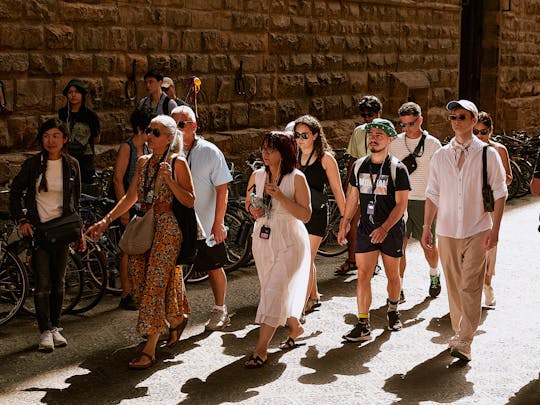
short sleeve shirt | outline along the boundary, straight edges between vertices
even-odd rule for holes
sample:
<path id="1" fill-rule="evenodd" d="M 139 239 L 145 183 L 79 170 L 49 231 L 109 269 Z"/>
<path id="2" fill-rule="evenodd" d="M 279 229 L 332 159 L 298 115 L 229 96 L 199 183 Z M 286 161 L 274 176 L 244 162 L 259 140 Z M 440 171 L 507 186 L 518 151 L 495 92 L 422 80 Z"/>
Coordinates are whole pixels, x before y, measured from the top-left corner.
<path id="1" fill-rule="evenodd" d="M 231 182 L 232 176 L 228 168 L 224 155 L 217 146 L 210 142 L 198 137 L 197 142 L 188 155 L 187 160 L 191 171 L 196 198 L 195 199 L 195 209 L 206 235 L 210 235 L 215 218 L 216 200 L 217 193 L 215 187 Z"/>
<path id="2" fill-rule="evenodd" d="M 396 205 L 395 195 L 395 191 L 410 190 L 410 182 L 406 167 L 401 162 L 397 163 L 395 185 L 391 176 L 390 159 L 388 155 L 382 165 L 380 164 L 371 163 L 371 158 L 367 157 L 363 162 L 358 173 L 358 180 L 355 175 L 355 170 L 352 171 L 349 181 L 352 187 L 356 187 L 359 189 L 360 201 L 361 222 L 365 222 L 369 221 L 369 216 L 367 212 L 368 205 L 371 201 L 375 202 L 375 212 L 373 216 L 373 221 L 376 226 L 380 226 L 387 218 Z"/>
<path id="3" fill-rule="evenodd" d="M 366 155 L 369 153 L 367 147 L 367 141 L 366 124 L 362 124 L 355 128 L 348 144 L 347 153 L 353 157 L 357 159 Z"/>

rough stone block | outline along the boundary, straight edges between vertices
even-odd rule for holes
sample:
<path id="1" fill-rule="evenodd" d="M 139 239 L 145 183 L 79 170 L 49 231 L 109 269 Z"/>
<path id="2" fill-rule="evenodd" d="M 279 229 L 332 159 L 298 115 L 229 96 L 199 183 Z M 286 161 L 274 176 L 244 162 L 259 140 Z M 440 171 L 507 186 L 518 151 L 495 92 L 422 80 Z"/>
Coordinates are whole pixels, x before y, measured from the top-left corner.
<path id="1" fill-rule="evenodd" d="M 93 23 L 98 21 L 102 24 L 113 24 L 118 22 L 119 13 L 118 12 L 119 7 L 112 4 L 94 4 L 76 3 L 60 2 L 60 11 L 65 22 L 66 21 L 77 21 Z"/>
<path id="2" fill-rule="evenodd" d="M 23 112 L 27 113 L 31 111 L 51 111 L 51 103 L 53 91 L 53 84 L 52 80 L 44 79 L 19 79 L 17 82 L 17 91 L 16 106 L 15 110 L 19 112 Z"/>
<path id="3" fill-rule="evenodd" d="M 201 31 L 197 30 L 185 30 L 183 33 L 183 44 L 182 49 L 188 52 L 190 51 L 195 52 L 202 49 L 202 40 Z"/>
<path id="4" fill-rule="evenodd" d="M 8 141 L 12 147 L 20 147 L 36 145 L 35 141 L 38 128 L 38 122 L 36 117 L 15 116 L 8 118 L 7 122 L 9 137 Z"/>
<path id="5" fill-rule="evenodd" d="M 222 103 L 226 101 L 230 101 L 235 93 L 234 90 L 234 82 L 232 78 L 228 76 L 221 76 L 216 79 L 217 89 L 217 102 Z"/>
<path id="6" fill-rule="evenodd" d="M 103 107 L 107 108 L 111 108 L 115 109 L 121 106 L 122 107 L 126 106 L 126 100 L 125 90 L 126 78 L 108 76 L 105 81 L 105 92 L 103 96 Z"/>
<path id="7" fill-rule="evenodd" d="M 65 25 L 52 24 L 44 26 L 45 36 L 45 42 L 48 49 L 73 49 L 74 45 L 74 41 L 75 35 L 73 28 L 69 26 Z"/>
<path id="8" fill-rule="evenodd" d="M 270 24 L 270 19 L 268 15 L 258 14 L 248 14 L 243 12 L 241 13 L 232 13 L 232 26 L 234 30 L 239 31 L 255 32 L 259 31 L 263 31 L 267 32 Z"/>
<path id="9" fill-rule="evenodd" d="M 0 0 L 0 19 L 8 21 L 14 21 L 19 20 L 23 17 L 24 5 L 27 1 L 17 0 Z"/>
<path id="10" fill-rule="evenodd" d="M 171 54 L 170 57 L 170 70 L 173 72 L 182 72 L 186 70 L 187 62 L 187 56 L 184 54 Z"/>
<path id="11" fill-rule="evenodd" d="M 58 75 L 63 73 L 62 57 L 58 55 L 53 55 L 31 54 L 29 60 L 29 65 L 28 72 L 32 75 Z"/>
<path id="12" fill-rule="evenodd" d="M 304 95 L 305 78 L 304 75 L 297 74 L 295 75 L 283 75 L 279 76 L 277 86 L 277 98 L 289 98 L 300 97 Z"/>
<path id="13" fill-rule="evenodd" d="M 3 23 L 0 27 L 0 49 L 14 49 L 18 50 L 33 49 L 41 49 L 44 45 L 44 31 L 42 26 L 37 26 L 15 25 Z"/>
<path id="14" fill-rule="evenodd" d="M 224 104 L 216 104 L 211 106 L 210 106 L 209 110 L 210 114 L 210 119 L 211 127 L 220 130 L 225 130 L 230 129 L 230 117 L 231 109 L 230 105 Z"/>
<path id="15" fill-rule="evenodd" d="M 187 67 L 188 71 L 194 74 L 201 74 L 209 72 L 209 59 L 208 55 L 203 55 L 189 54 L 187 57 Z"/>
<path id="16" fill-rule="evenodd" d="M 63 68 L 64 74 L 74 76 L 78 76 L 82 75 L 91 74 L 93 69 L 92 59 L 92 55 L 83 54 L 77 53 L 73 53 L 69 54 L 65 54 L 63 58 Z"/>
<path id="17" fill-rule="evenodd" d="M 303 72 L 311 70 L 312 66 L 312 61 L 311 54 L 294 54 L 296 55 L 291 55 L 290 62 L 290 68 L 292 71 L 296 71 Z"/>
<path id="18" fill-rule="evenodd" d="M 118 7 L 118 20 L 122 25 L 127 26 L 138 26 L 143 24 L 147 24 L 151 23 L 151 9 L 150 5 L 138 4 L 130 3 L 129 6 Z M 171 12 L 170 14 L 176 14 Z"/>
<path id="19" fill-rule="evenodd" d="M 116 69 L 117 59 L 116 55 L 96 54 L 94 57 L 94 72 L 99 73 L 112 74 Z"/>
<path id="20" fill-rule="evenodd" d="M 257 98 L 268 99 L 274 99 L 275 76 L 266 74 L 262 74 L 260 75 L 256 75 L 256 94 L 255 94 Z"/>
<path id="21" fill-rule="evenodd" d="M 249 123 L 249 107 L 247 103 L 231 103 L 231 125 L 233 128 L 238 127 L 247 127 Z"/>
<path id="22" fill-rule="evenodd" d="M 215 52 L 222 51 L 226 43 L 220 31 L 206 31 L 201 33 L 201 44 L 202 50 L 209 51 L 213 51 Z"/>
<path id="23" fill-rule="evenodd" d="M 227 50 L 231 51 L 246 52 L 246 51 L 257 52 L 262 52 L 268 50 L 268 45 L 267 34 L 255 34 L 235 33 L 229 35 Z"/>
<path id="24" fill-rule="evenodd" d="M 325 112 L 324 119 L 340 119 L 343 115 L 343 107 L 341 103 L 341 96 L 330 96 L 324 98 L 325 107 L 324 108 Z"/>
<path id="25" fill-rule="evenodd" d="M 264 71 L 264 60 L 258 55 L 253 55 L 246 54 L 242 55 L 229 55 L 229 64 L 232 70 L 236 71 L 239 68 L 241 60 L 244 63 L 242 68 L 244 73 L 260 72 Z"/>
<path id="26" fill-rule="evenodd" d="M 137 28 L 135 32 L 136 48 L 139 52 L 154 52 L 163 48 L 163 36 L 156 34 L 162 30 L 162 28 L 158 29 Z"/>
<path id="27" fill-rule="evenodd" d="M 28 71 L 29 67 L 29 59 L 28 54 L 18 53 L 2 53 L 0 56 L 0 73 L 22 73 Z"/>
<path id="28" fill-rule="evenodd" d="M 322 98 L 312 98 L 310 105 L 309 111 L 309 115 L 310 114 L 314 116 L 319 118 L 317 119 L 324 119 L 325 115 L 324 107 L 325 107 L 324 99 Z"/>
<path id="29" fill-rule="evenodd" d="M 291 23 L 292 17 L 291 17 L 287 15 L 271 15 L 270 18 L 269 27 L 271 31 L 276 31 L 287 30 L 291 27 Z"/>
<path id="30" fill-rule="evenodd" d="M 355 93 L 363 93 L 367 91 L 368 87 L 368 73 L 359 71 L 349 72 L 349 79 L 351 90 Z"/>
<path id="31" fill-rule="evenodd" d="M 249 125 L 257 127 L 272 127 L 276 125 L 276 115 L 277 103 L 273 101 L 269 101 L 265 102 L 253 102 L 248 105 L 250 106 L 249 113 Z"/>
<path id="32" fill-rule="evenodd" d="M 170 67 L 170 56 L 167 54 L 152 54 L 148 56 L 148 63 L 149 69 L 155 69 L 163 74 L 163 72 L 167 72 L 171 70 Z"/>
<path id="33" fill-rule="evenodd" d="M 182 8 L 182 9 L 167 9 L 166 22 L 167 26 L 176 28 L 191 27 L 192 25 L 192 15 L 190 11 Z"/>

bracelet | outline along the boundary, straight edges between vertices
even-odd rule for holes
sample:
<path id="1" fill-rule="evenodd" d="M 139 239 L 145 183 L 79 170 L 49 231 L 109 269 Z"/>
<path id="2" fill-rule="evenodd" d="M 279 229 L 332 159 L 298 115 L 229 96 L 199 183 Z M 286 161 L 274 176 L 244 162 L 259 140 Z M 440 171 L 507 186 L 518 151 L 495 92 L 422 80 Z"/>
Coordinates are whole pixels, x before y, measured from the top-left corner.
<path id="1" fill-rule="evenodd" d="M 18 225 L 20 226 L 24 224 L 29 223 L 29 220 L 26 218 L 20 218 L 18 221 Z"/>
<path id="2" fill-rule="evenodd" d="M 111 224 L 112 222 L 112 217 L 109 212 L 104 218 L 107 226 Z"/>
<path id="3" fill-rule="evenodd" d="M 429 228 L 432 226 L 430 225 L 425 224 L 421 226 L 423 227 L 421 228 Z"/>

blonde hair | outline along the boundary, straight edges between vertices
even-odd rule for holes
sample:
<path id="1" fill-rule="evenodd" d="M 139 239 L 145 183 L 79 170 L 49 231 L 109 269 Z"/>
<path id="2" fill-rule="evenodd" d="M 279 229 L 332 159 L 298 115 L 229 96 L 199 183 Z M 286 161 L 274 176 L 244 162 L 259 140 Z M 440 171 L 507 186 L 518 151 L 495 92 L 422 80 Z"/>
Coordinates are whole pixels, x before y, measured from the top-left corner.
<path id="1" fill-rule="evenodd" d="M 178 153 L 183 153 L 183 138 L 180 132 L 177 127 L 175 120 L 171 117 L 167 115 L 159 115 L 152 119 L 150 123 L 158 123 L 162 125 L 166 130 L 168 135 L 172 135 L 172 139 L 169 145 L 169 154 Z"/>

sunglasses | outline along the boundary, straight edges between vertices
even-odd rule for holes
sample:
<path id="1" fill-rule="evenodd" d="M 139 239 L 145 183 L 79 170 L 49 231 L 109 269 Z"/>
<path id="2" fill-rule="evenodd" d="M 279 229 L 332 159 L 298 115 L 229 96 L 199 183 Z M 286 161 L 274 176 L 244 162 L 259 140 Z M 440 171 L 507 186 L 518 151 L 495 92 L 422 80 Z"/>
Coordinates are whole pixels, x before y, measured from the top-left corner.
<path id="1" fill-rule="evenodd" d="M 376 114 L 372 112 L 367 112 L 369 113 L 364 113 L 360 114 L 364 119 L 367 118 L 371 118 L 375 116 Z"/>
<path id="2" fill-rule="evenodd" d="M 458 120 L 462 121 L 467 119 L 467 116 L 463 114 L 459 115 L 458 115 L 453 114 L 448 116 L 448 119 L 452 121 L 457 120 Z"/>
<path id="3" fill-rule="evenodd" d="M 152 134 L 155 137 L 160 137 L 161 133 L 159 129 L 155 128 L 153 129 L 149 127 L 148 126 L 145 130 L 145 133 L 148 135 Z"/>
<path id="4" fill-rule="evenodd" d="M 473 134 L 476 135 L 480 134 L 484 135 L 484 136 L 488 134 L 490 130 L 488 129 L 473 129 Z"/>
<path id="5" fill-rule="evenodd" d="M 307 133 L 300 133 L 295 131 L 294 134 L 295 139 L 301 138 L 305 140 L 307 140 L 309 138 L 309 134 Z"/>
<path id="6" fill-rule="evenodd" d="M 415 125 L 419 117 L 417 117 L 414 121 L 406 123 L 400 122 L 399 121 L 399 126 L 403 128 L 408 127 L 406 126 L 413 127 Z"/>
<path id="7" fill-rule="evenodd" d="M 180 121 L 177 123 L 177 127 L 179 128 L 183 128 L 185 127 L 187 123 L 193 123 L 193 121 Z"/>

